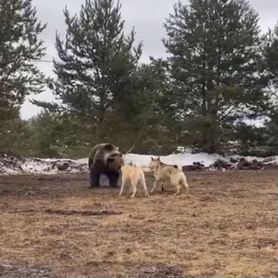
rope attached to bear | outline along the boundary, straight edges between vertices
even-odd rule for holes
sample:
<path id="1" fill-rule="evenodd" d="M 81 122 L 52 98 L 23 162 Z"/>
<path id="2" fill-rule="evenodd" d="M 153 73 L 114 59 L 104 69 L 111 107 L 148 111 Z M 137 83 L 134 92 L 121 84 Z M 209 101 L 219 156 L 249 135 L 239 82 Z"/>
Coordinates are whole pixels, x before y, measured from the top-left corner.
<path id="1" fill-rule="evenodd" d="M 134 143 L 123 155 L 123 157 L 124 157 L 132 151 L 138 142 L 143 133 L 143 131 L 146 125 L 146 121 L 145 120 L 141 128 L 138 133 L 137 137 Z"/>

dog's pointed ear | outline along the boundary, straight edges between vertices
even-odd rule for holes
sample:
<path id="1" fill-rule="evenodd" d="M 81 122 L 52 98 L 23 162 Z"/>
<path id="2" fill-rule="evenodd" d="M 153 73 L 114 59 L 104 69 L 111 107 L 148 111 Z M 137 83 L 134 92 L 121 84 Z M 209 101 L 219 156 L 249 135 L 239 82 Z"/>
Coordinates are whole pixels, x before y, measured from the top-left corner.
<path id="1" fill-rule="evenodd" d="M 151 155 L 151 161 L 155 160 L 154 159 Z"/>
<path id="2" fill-rule="evenodd" d="M 160 161 L 160 156 L 156 159 L 159 161 Z"/>

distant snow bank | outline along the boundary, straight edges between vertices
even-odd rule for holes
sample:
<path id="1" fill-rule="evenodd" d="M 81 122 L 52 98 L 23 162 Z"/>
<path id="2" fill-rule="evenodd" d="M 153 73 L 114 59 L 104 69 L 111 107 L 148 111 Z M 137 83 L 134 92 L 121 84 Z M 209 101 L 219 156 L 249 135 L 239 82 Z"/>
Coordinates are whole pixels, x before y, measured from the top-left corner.
<path id="1" fill-rule="evenodd" d="M 85 158 L 76 160 L 66 159 L 51 159 L 31 158 L 17 157 L 4 154 L 0 154 L 0 175 L 34 174 L 47 174 L 70 173 L 79 173 L 88 171 L 88 158 Z M 165 156 L 160 156 L 162 162 L 169 164 L 174 164 L 180 166 L 180 167 L 194 165 L 201 165 L 206 168 L 211 169 L 215 168 L 215 163 L 220 160 L 225 163 L 230 164 L 232 169 L 236 162 L 230 162 L 234 160 L 238 162 L 242 156 L 235 155 L 225 157 L 217 154 L 197 153 L 194 154 L 190 153 L 181 153 L 177 154 L 173 154 Z M 152 156 L 151 155 L 129 154 L 125 156 L 125 162 L 141 166 L 147 170 Z M 278 165 L 278 156 L 268 157 L 269 158 L 252 157 L 243 157 L 247 161 L 255 161 L 261 162 L 265 165 L 269 164 L 274 165 Z"/>
<path id="2" fill-rule="evenodd" d="M 11 156 L 5 155 L 0 155 L 0 175 L 7 175 L 30 174 L 47 174 L 70 173 L 78 173 L 87 171 L 87 163 L 81 163 L 74 160 L 66 159 L 50 159 L 32 158 L 28 158 Z"/>
<path id="3" fill-rule="evenodd" d="M 221 160 L 229 163 L 231 159 L 239 160 L 240 158 L 244 158 L 248 161 L 258 160 L 258 162 L 273 163 L 278 164 L 278 156 L 275 156 L 264 158 L 252 156 L 241 156 L 237 155 L 229 156 L 222 156 L 218 154 L 198 153 L 181 153 L 177 154 L 173 154 L 165 156 L 160 156 L 161 161 L 167 164 L 174 164 L 182 167 L 183 166 L 192 165 L 197 162 L 201 163 L 206 167 L 208 167 L 216 161 Z M 139 166 L 148 166 L 152 156 L 153 158 L 158 156 L 146 155 L 132 154 L 128 154 L 125 158 L 126 163 L 131 162 Z"/>
<path id="4" fill-rule="evenodd" d="M 198 153 L 194 154 L 190 153 L 180 153 L 178 154 L 173 154 L 165 156 L 160 156 L 161 161 L 167 164 L 174 164 L 180 166 L 191 165 L 195 162 L 198 162 L 202 163 L 206 168 L 218 159 L 224 159 L 223 157 L 217 154 Z M 156 157 L 158 156 L 146 155 L 133 154 L 129 154 L 125 157 L 126 163 L 131 162 L 139 166 L 148 166 L 149 163 L 151 159 L 151 157 Z"/>

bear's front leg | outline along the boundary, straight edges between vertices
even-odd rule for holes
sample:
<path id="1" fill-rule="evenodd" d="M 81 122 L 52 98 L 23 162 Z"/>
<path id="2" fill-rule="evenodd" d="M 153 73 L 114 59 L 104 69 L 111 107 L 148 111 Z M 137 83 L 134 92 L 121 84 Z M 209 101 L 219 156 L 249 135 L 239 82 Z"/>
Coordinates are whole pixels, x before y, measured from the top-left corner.
<path id="1" fill-rule="evenodd" d="M 92 168 L 90 170 L 90 185 L 89 187 L 90 189 L 95 187 L 99 187 L 100 185 L 99 180 L 100 182 L 100 174 L 99 172 Z"/>
<path id="2" fill-rule="evenodd" d="M 114 187 L 115 188 L 119 186 L 118 182 L 120 175 L 120 173 L 118 172 L 110 171 L 106 173 L 107 176 L 109 180 L 110 186 L 110 187 Z"/>

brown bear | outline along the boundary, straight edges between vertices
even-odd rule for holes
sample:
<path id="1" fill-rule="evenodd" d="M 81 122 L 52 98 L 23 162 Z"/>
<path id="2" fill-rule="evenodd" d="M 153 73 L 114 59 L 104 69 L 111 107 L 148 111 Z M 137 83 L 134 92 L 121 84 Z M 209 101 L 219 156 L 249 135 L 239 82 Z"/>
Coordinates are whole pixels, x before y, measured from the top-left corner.
<path id="1" fill-rule="evenodd" d="M 100 185 L 100 175 L 102 174 L 106 175 L 109 180 L 110 187 L 117 187 L 121 172 L 121 168 L 123 164 L 123 156 L 118 147 L 112 144 L 108 143 L 102 143 L 94 146 L 89 156 L 88 164 L 90 172 L 90 187 L 88 188 L 99 187 Z"/>

